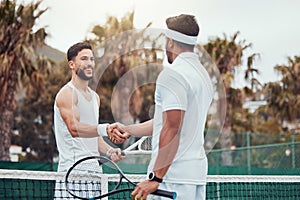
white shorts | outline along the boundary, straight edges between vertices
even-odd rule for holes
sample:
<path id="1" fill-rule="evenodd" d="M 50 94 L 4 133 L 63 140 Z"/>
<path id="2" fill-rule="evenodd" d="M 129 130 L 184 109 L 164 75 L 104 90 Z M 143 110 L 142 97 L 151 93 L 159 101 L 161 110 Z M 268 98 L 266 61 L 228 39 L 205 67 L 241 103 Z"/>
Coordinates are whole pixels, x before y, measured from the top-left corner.
<path id="1" fill-rule="evenodd" d="M 206 186 L 204 185 L 183 184 L 166 183 L 161 183 L 159 187 L 159 189 L 171 191 L 173 191 L 177 193 L 177 200 L 205 200 L 206 196 Z M 161 197 L 152 195 L 148 197 L 147 200 L 170 200 L 167 198 Z"/>

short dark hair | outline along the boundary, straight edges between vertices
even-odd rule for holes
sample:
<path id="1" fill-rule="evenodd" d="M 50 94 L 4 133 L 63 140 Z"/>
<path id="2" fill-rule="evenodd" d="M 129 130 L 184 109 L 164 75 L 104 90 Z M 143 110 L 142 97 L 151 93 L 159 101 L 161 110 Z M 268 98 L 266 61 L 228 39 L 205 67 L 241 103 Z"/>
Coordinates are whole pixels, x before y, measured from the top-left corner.
<path id="1" fill-rule="evenodd" d="M 172 30 L 182 33 L 186 35 L 193 36 L 197 36 L 199 33 L 200 29 L 198 24 L 195 18 L 195 16 L 186 14 L 180 14 L 182 15 L 167 18 L 166 21 L 167 27 Z"/>
<path id="2" fill-rule="evenodd" d="M 79 52 L 84 49 L 88 49 L 92 50 L 92 48 L 90 44 L 84 42 L 81 42 L 77 43 L 73 45 L 68 49 L 67 54 L 67 60 L 69 61 L 71 60 L 78 55 Z"/>

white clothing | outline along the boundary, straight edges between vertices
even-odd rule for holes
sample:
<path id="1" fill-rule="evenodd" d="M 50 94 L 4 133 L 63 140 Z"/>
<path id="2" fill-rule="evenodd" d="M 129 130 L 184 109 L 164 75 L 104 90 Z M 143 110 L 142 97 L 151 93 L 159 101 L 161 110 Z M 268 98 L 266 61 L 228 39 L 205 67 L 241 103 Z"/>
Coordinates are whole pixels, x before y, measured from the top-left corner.
<path id="1" fill-rule="evenodd" d="M 157 156 L 160 134 L 163 126 L 162 121 L 162 113 L 169 110 L 181 110 L 185 111 L 182 127 L 180 134 L 180 140 L 178 150 L 172 163 L 163 179 L 165 183 L 191 184 L 198 185 L 206 185 L 207 167 L 207 160 L 204 148 L 204 131 L 207 113 L 212 101 L 213 93 L 213 86 L 208 73 L 207 72 L 200 62 L 197 54 L 186 52 L 178 56 L 170 67 L 166 67 L 160 74 L 156 82 L 155 101 L 155 111 L 153 127 L 152 148 L 152 158 L 147 171 L 152 171 Z"/>
<path id="2" fill-rule="evenodd" d="M 59 109 L 56 105 L 56 101 L 55 100 L 54 110 L 54 114 L 55 136 L 57 145 L 59 153 L 59 157 L 58 172 L 65 172 L 78 160 L 88 156 L 99 156 L 98 147 L 98 142 L 97 137 L 92 138 L 88 138 L 72 137 L 66 125 L 61 116 Z M 78 89 L 70 82 L 63 87 L 71 87 L 76 94 L 78 98 L 78 102 L 77 106 L 79 110 L 80 116 L 80 122 L 86 123 L 92 125 L 97 125 L 98 123 L 99 112 L 98 111 L 99 107 L 97 98 L 97 94 L 89 88 L 89 91 L 92 97 L 92 98 L 89 102 Z"/>
<path id="3" fill-rule="evenodd" d="M 184 184 L 168 183 L 167 183 L 164 182 L 159 185 L 159 189 L 160 189 L 168 191 L 175 191 L 177 194 L 177 200 L 205 200 L 206 196 L 206 189 L 205 185 Z M 169 198 L 162 197 L 154 195 L 148 195 L 150 196 L 146 199 L 149 200 L 169 200 Z"/>

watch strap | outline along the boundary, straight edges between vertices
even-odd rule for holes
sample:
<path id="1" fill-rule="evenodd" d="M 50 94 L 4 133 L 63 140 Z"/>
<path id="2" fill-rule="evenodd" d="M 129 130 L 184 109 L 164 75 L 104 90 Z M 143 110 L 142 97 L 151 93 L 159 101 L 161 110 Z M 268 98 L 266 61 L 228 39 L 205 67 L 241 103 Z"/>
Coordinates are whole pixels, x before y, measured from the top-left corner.
<path id="1" fill-rule="evenodd" d="M 151 181 L 155 181 L 161 183 L 162 183 L 163 179 L 157 177 L 154 172 L 151 172 L 149 175 L 149 180 Z"/>

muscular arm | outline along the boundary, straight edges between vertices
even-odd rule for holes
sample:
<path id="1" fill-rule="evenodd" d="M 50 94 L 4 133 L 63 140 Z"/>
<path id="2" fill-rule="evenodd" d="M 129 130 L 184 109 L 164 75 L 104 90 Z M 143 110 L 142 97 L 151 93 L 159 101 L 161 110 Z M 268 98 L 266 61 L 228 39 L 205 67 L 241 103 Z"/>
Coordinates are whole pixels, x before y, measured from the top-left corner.
<path id="1" fill-rule="evenodd" d="M 159 148 L 158 155 L 156 159 L 153 171 L 157 177 L 161 178 L 165 175 L 169 168 L 177 152 L 179 143 L 181 125 L 183 121 L 184 111 L 180 110 L 171 110 L 169 111 L 163 112 L 163 125 L 160 136 L 159 144 Z M 132 197 L 140 197 L 147 198 L 147 195 L 154 191 L 159 187 L 159 183 L 155 181 L 146 180 L 146 181 L 139 183 L 136 187 L 132 193 Z"/>
<path id="2" fill-rule="evenodd" d="M 80 116 L 79 111 L 77 106 L 78 100 L 77 95 L 72 89 L 68 87 L 64 87 L 58 94 L 56 100 L 56 104 L 60 111 L 60 113 L 72 137 L 86 137 L 84 138 L 93 137 L 97 137 L 98 135 L 97 129 L 97 125 L 90 125 L 85 123 L 81 123 L 80 120 Z M 99 104 L 99 98 L 98 100 L 98 106 Z"/>
<path id="3" fill-rule="evenodd" d="M 168 170 L 177 152 L 179 144 L 180 136 L 181 125 L 182 125 L 184 114 L 185 112 L 181 110 L 168 110 L 170 111 L 163 112 L 163 125 L 160 136 L 159 143 L 159 149 L 157 158 L 154 167 L 153 171 L 155 171 L 157 177 L 161 177 L 160 178 L 164 176 Z"/>

